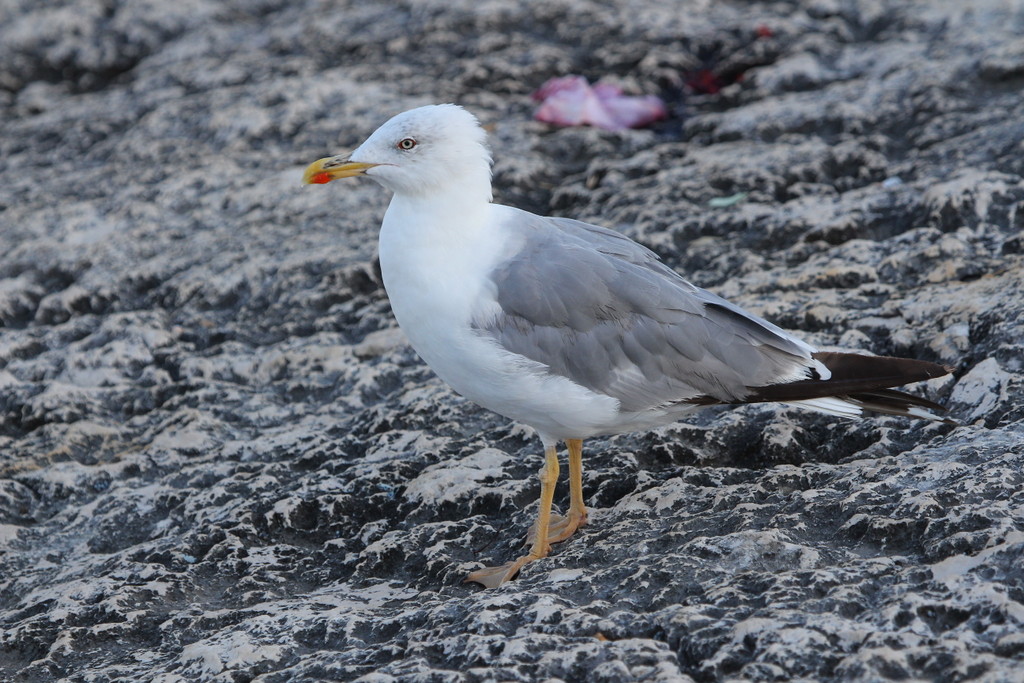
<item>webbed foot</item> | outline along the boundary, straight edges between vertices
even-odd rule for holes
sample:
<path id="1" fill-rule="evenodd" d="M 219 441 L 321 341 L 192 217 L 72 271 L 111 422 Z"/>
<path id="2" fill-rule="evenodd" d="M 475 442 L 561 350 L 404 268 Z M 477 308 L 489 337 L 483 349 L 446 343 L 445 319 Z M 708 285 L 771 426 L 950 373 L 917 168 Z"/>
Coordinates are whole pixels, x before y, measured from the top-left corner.
<path id="1" fill-rule="evenodd" d="M 525 565 L 542 557 L 532 552 L 520 557 L 516 560 L 496 567 L 488 567 L 469 573 L 464 582 L 474 582 L 479 583 L 487 588 L 495 588 L 514 578 Z"/>

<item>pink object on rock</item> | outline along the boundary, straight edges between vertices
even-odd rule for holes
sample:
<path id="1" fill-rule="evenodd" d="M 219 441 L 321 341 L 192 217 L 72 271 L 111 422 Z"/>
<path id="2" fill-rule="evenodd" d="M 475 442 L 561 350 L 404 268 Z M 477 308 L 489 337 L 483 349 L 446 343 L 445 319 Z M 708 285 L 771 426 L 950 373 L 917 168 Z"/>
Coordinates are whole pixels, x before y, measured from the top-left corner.
<path id="1" fill-rule="evenodd" d="M 584 76 L 566 76 L 549 80 L 533 94 L 533 99 L 543 102 L 533 116 L 537 120 L 563 126 L 590 125 L 609 130 L 618 130 L 641 127 L 668 116 L 667 108 L 661 99 L 655 96 L 625 96 L 617 86 L 599 83 L 592 87 Z"/>

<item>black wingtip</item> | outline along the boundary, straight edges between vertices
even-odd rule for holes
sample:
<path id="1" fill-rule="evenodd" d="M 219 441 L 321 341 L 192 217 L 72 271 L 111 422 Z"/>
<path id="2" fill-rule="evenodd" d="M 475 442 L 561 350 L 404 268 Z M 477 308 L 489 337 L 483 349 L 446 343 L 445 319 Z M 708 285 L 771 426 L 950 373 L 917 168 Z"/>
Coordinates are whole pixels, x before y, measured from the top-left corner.
<path id="1" fill-rule="evenodd" d="M 819 352 L 812 355 L 832 373 L 829 379 L 811 378 L 790 382 L 749 388 L 750 394 L 734 403 L 777 402 L 797 403 L 821 398 L 834 397 L 855 403 L 863 410 L 885 414 L 925 419 L 951 424 L 959 424 L 953 420 L 934 413 L 945 413 L 945 407 L 933 401 L 891 389 L 894 387 L 932 379 L 952 373 L 954 368 L 947 365 L 913 359 L 834 352 Z M 708 405 L 723 402 L 711 396 L 697 396 L 686 402 L 697 405 Z"/>

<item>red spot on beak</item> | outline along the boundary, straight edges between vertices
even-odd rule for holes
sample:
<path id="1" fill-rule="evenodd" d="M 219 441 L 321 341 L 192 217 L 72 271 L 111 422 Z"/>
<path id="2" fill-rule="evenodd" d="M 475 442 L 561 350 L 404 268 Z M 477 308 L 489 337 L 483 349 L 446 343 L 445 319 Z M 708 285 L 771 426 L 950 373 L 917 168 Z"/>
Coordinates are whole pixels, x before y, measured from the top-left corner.
<path id="1" fill-rule="evenodd" d="M 329 173 L 325 172 L 320 172 L 315 174 L 309 179 L 309 183 L 314 184 L 325 184 L 332 181 L 332 179 Z"/>

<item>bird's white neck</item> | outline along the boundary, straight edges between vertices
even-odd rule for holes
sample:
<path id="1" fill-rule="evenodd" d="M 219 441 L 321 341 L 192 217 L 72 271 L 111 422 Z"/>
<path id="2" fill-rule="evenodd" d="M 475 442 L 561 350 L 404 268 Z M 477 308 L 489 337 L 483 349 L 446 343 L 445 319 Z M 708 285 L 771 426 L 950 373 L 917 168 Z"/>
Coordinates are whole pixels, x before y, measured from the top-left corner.
<path id="1" fill-rule="evenodd" d="M 480 188 L 452 186 L 448 189 L 440 188 L 428 194 L 396 193 L 387 210 L 382 228 L 381 238 L 397 238 L 406 245 L 404 249 L 414 249 L 450 239 L 465 241 L 472 238 L 472 232 L 482 225 L 490 206 L 490 186 L 488 182 L 484 193 Z"/>

